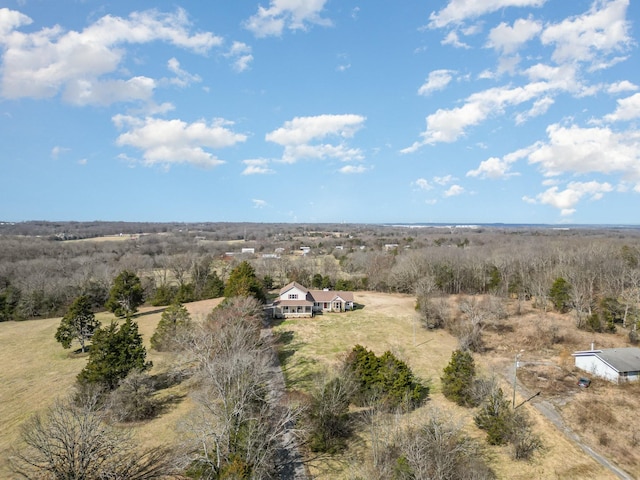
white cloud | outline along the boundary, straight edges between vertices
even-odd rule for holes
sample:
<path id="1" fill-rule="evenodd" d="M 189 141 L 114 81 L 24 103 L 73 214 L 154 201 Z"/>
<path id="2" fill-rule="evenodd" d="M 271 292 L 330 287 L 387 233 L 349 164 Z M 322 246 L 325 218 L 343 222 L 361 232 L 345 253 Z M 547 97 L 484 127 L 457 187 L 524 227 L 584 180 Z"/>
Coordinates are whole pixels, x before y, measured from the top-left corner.
<path id="1" fill-rule="evenodd" d="M 268 167 L 269 163 L 268 159 L 249 159 L 242 161 L 246 166 L 241 175 L 267 174 L 275 173 L 274 171 Z"/>
<path id="2" fill-rule="evenodd" d="M 448 85 L 452 79 L 452 74 L 455 73 L 454 71 L 445 69 L 441 69 L 430 72 L 426 81 L 418 90 L 418 94 L 423 95 L 428 95 L 435 91 L 444 89 Z"/>
<path id="3" fill-rule="evenodd" d="M 219 119 L 215 120 L 209 125 L 203 120 L 197 121 L 189 124 L 181 120 L 165 120 L 149 117 L 143 118 L 121 115 L 117 115 L 113 117 L 114 124 L 121 129 L 126 127 L 130 129 L 119 136 L 115 142 L 120 146 L 128 146 L 141 150 L 143 154 L 143 163 L 148 166 L 159 164 L 167 167 L 173 164 L 187 163 L 203 167 L 213 167 L 224 162 L 205 149 L 216 149 L 232 146 L 247 139 L 246 135 L 235 133 L 228 128 L 233 123 Z"/>
<path id="4" fill-rule="evenodd" d="M 432 28 L 442 28 L 452 23 L 457 24 L 461 23 L 468 19 L 477 17 L 509 7 L 539 7 L 543 5 L 546 0 L 450 0 L 446 7 L 437 12 L 432 12 L 430 16 L 430 22 L 429 26 Z"/>
<path id="5" fill-rule="evenodd" d="M 464 106 L 448 109 L 440 109 L 426 118 L 427 128 L 421 135 L 423 139 L 402 150 L 403 153 L 411 153 L 425 145 L 443 142 L 451 143 L 455 141 L 464 134 L 467 128 L 481 123 L 490 115 L 501 114 L 506 107 L 521 104 L 545 93 L 557 87 L 553 84 L 548 82 L 534 82 L 521 87 L 510 88 L 506 87 L 498 87 L 475 93 L 468 97 Z"/>
<path id="6" fill-rule="evenodd" d="M 611 192 L 614 188 L 608 183 L 601 183 L 594 181 L 588 182 L 570 182 L 564 190 L 560 190 L 556 185 L 539 194 L 534 199 L 527 197 L 523 197 L 523 200 L 529 203 L 537 203 L 550 205 L 560 210 L 562 216 L 572 215 L 575 211 L 575 207 L 585 196 L 589 196 L 591 200 L 599 200 L 603 197 L 604 193 Z"/>
<path id="7" fill-rule="evenodd" d="M 345 138 L 352 137 L 365 121 L 365 117 L 353 114 L 345 114 L 339 115 L 323 114 L 323 115 L 304 117 L 295 117 L 293 120 L 285 122 L 284 126 L 277 129 L 271 132 L 266 135 L 266 140 L 282 145 L 297 144 L 305 144 L 312 140 L 327 137 L 325 136 L 336 135 Z"/>
<path id="8" fill-rule="evenodd" d="M 368 168 L 362 165 L 346 165 L 339 169 L 339 172 L 345 174 L 359 174 L 368 171 Z"/>
<path id="9" fill-rule="evenodd" d="M 99 105 L 104 106 L 119 102 L 123 102 L 140 101 L 149 102 L 152 98 L 156 85 L 155 81 L 148 77 L 140 76 L 125 80 L 110 80 L 100 81 L 80 79 L 75 79 L 68 82 L 63 94 L 63 99 L 68 102 L 79 106 L 92 105 Z"/>
<path id="10" fill-rule="evenodd" d="M 54 146 L 52 149 L 50 154 L 53 159 L 57 159 L 60 155 L 70 150 L 69 148 L 58 146 Z"/>
<path id="11" fill-rule="evenodd" d="M 620 121 L 629 120 L 637 118 L 640 118 L 640 92 L 626 98 L 617 100 L 617 109 L 611 114 L 606 115 L 604 119 L 608 121 Z"/>
<path id="12" fill-rule="evenodd" d="M 490 31 L 487 46 L 498 50 L 504 55 L 509 55 L 515 52 L 525 43 L 538 35 L 542 28 L 541 22 L 529 18 L 527 19 L 519 19 L 514 22 L 513 26 L 510 26 L 505 23 L 501 23 Z"/>
<path id="13" fill-rule="evenodd" d="M 414 183 L 418 187 L 423 190 L 430 190 L 433 188 L 426 179 L 422 178 L 418 178 Z"/>
<path id="14" fill-rule="evenodd" d="M 232 66 L 238 72 L 243 72 L 250 68 L 250 64 L 253 60 L 252 50 L 250 46 L 242 42 L 234 41 L 230 49 L 224 56 L 233 60 Z"/>
<path id="15" fill-rule="evenodd" d="M 314 24 L 324 26 L 329 26 L 333 23 L 328 19 L 320 17 L 320 14 L 324 8 L 325 0 L 271 0 L 268 8 L 258 6 L 258 12 L 247 20 L 243 25 L 257 37 L 280 36 L 285 28 L 292 30 L 306 30 L 309 24 Z"/>
<path id="16" fill-rule="evenodd" d="M 11 33 L 15 29 L 25 25 L 29 25 L 32 23 L 32 19 L 18 11 L 11 10 L 7 8 L 0 8 L 0 40 Z"/>
<path id="17" fill-rule="evenodd" d="M 104 105 L 117 101 L 147 100 L 153 92 L 155 81 L 146 77 L 136 76 L 129 78 L 103 80 L 104 76 L 123 73 L 122 63 L 126 53 L 125 45 L 161 41 L 199 53 L 205 53 L 214 46 L 222 44 L 222 39 L 208 32 L 190 34 L 191 25 L 184 10 L 179 9 L 173 13 L 161 13 L 154 10 L 132 13 L 127 19 L 108 15 L 101 18 L 83 30 L 65 32 L 60 25 L 25 34 L 14 29 L 30 22 L 29 18 L 4 9 L 0 24 L 0 28 L 9 29 L 5 35 L 0 35 L 0 42 L 4 47 L 2 62 L 1 95 L 7 98 L 42 98 L 53 97 L 62 91 L 65 101 L 81 105 L 93 104 Z"/>
<path id="18" fill-rule="evenodd" d="M 550 97 L 543 97 L 543 98 L 536 100 L 533 105 L 528 111 L 517 114 L 515 120 L 515 124 L 519 125 L 525 122 L 530 119 L 544 114 L 554 103 L 554 99 Z"/>
<path id="19" fill-rule="evenodd" d="M 451 175 L 447 175 L 445 176 L 437 176 L 433 177 L 433 181 L 439 185 L 444 186 L 450 183 L 456 179 Z"/>
<path id="20" fill-rule="evenodd" d="M 471 47 L 460 40 L 456 31 L 450 31 L 441 42 L 442 45 L 450 45 L 456 48 L 463 48 L 467 49 Z"/>
<path id="21" fill-rule="evenodd" d="M 345 161 L 364 159 L 360 149 L 350 148 L 342 143 L 337 145 L 325 143 L 313 143 L 329 137 L 338 137 L 342 141 L 353 136 L 364 124 L 365 117 L 353 114 L 333 115 L 326 114 L 310 117 L 296 117 L 292 120 L 288 121 L 281 127 L 265 135 L 266 140 L 285 147 L 282 159 L 286 163 L 293 163 L 301 159 L 314 159 L 335 158 Z"/>
<path id="22" fill-rule="evenodd" d="M 613 94 L 618 93 L 638 90 L 638 86 L 632 83 L 627 80 L 619 81 L 608 86 L 607 92 Z"/>
<path id="23" fill-rule="evenodd" d="M 557 24 L 547 26 L 541 34 L 541 41 L 543 45 L 553 45 L 555 49 L 552 54 L 552 59 L 558 63 L 573 62 L 577 61 L 602 63 L 600 56 L 626 49 L 632 41 L 628 34 L 630 27 L 624 16 L 630 0 L 613 0 L 609 1 L 595 0 L 587 13 L 566 19 Z M 610 65 L 605 62 L 599 68 L 606 67 Z"/>
<path id="24" fill-rule="evenodd" d="M 478 169 L 468 171 L 465 176 L 496 179 L 505 178 L 519 174 L 510 172 L 511 164 L 503 159 L 492 157 L 480 163 Z"/>
<path id="25" fill-rule="evenodd" d="M 259 199 L 252 199 L 252 201 L 254 208 L 261 209 L 267 206 L 268 204 L 265 200 Z"/>
<path id="26" fill-rule="evenodd" d="M 201 82 L 201 78 L 199 75 L 195 75 L 191 74 L 184 70 L 180 66 L 180 62 L 176 58 L 172 57 L 167 63 L 167 67 L 170 71 L 176 75 L 176 76 L 168 81 L 172 84 L 181 87 L 186 87 L 193 83 Z"/>
<path id="27" fill-rule="evenodd" d="M 519 160 L 527 157 L 531 152 L 533 147 L 527 147 L 508 154 L 502 158 L 492 157 L 482 162 L 477 169 L 468 171 L 465 176 L 494 179 L 506 178 L 520 175 L 519 173 L 511 172 L 511 166 Z"/>
<path id="28" fill-rule="evenodd" d="M 465 190 L 462 186 L 455 184 L 457 185 L 452 185 L 449 189 L 444 192 L 444 196 L 447 197 L 457 196 L 463 194 Z"/>
<path id="29" fill-rule="evenodd" d="M 554 123 L 547 128 L 548 142 L 540 142 L 531 147 L 531 152 L 528 157 L 530 163 L 539 165 L 545 176 L 557 176 L 564 173 L 581 174 L 596 173 L 608 175 L 620 174 L 625 181 L 640 183 L 640 131 L 634 130 L 617 133 L 608 128 L 599 127 L 583 128 L 573 125 L 569 127 L 564 127 Z"/>

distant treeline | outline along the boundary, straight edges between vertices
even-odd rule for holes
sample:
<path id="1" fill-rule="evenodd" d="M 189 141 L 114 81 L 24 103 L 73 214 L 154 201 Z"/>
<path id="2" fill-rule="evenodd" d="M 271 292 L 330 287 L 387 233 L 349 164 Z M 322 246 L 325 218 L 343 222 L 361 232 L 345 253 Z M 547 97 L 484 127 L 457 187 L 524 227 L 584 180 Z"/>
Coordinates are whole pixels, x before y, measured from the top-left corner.
<path id="1" fill-rule="evenodd" d="M 207 281 L 214 273 L 224 283 L 229 273 L 242 259 L 249 261 L 266 288 L 277 288 L 293 280 L 307 286 L 340 289 L 362 289 L 413 294 L 425 297 L 453 294 L 491 294 L 499 297 L 533 301 L 543 309 L 550 305 L 550 291 L 559 277 L 566 281 L 569 298 L 565 306 L 580 316 L 590 317 L 602 302 L 629 310 L 638 306 L 640 291 L 640 229 L 591 228 L 561 230 L 546 228 L 451 228 L 447 227 L 413 228 L 395 226 L 342 224 L 168 223 L 92 222 L 26 222 L 0 225 L 0 320 L 24 319 L 62 315 L 79 294 L 92 297 L 96 309 L 101 308 L 114 278 L 123 270 L 135 272 L 143 281 L 147 301 L 167 301 L 179 293 L 184 301 L 195 299 L 213 288 Z M 61 235 L 82 238 L 118 236 L 97 241 L 61 241 Z M 253 254 L 240 254 L 243 247 L 255 249 Z"/>

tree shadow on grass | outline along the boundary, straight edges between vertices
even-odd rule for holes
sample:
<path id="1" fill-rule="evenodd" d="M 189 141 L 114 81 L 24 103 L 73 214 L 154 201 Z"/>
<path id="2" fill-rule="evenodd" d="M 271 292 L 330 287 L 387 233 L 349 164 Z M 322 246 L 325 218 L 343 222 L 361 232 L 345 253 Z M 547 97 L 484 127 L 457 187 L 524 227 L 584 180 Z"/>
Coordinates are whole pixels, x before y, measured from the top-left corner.
<path id="1" fill-rule="evenodd" d="M 274 338 L 278 358 L 283 369 L 287 366 L 291 358 L 304 344 L 303 342 L 295 341 L 295 333 L 292 331 L 283 331 L 277 333 Z"/>
<path id="2" fill-rule="evenodd" d="M 133 319 L 138 318 L 164 312 L 164 310 L 168 307 L 161 307 L 156 309 L 143 312 L 139 312 L 133 315 Z"/>

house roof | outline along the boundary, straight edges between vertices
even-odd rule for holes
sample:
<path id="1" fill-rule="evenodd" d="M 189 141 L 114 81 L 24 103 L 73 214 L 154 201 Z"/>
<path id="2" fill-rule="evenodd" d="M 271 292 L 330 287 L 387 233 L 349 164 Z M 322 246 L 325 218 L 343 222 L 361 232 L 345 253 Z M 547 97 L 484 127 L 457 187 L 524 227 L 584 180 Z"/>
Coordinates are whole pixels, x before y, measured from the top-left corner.
<path id="1" fill-rule="evenodd" d="M 354 300 L 353 293 L 351 292 L 338 291 L 322 290 L 310 290 L 310 292 L 316 302 L 329 302 L 333 301 L 337 298 L 339 298 L 346 302 L 353 302 Z"/>
<path id="2" fill-rule="evenodd" d="M 279 295 L 282 295 L 293 288 L 296 288 L 300 290 L 306 294 L 310 291 L 307 288 L 296 282 L 291 282 L 280 289 Z"/>
<path id="3" fill-rule="evenodd" d="M 627 348 L 617 348 L 598 350 L 583 351 L 575 352 L 572 356 L 595 356 L 618 372 L 623 372 L 640 371 L 640 348 L 634 347 Z"/>

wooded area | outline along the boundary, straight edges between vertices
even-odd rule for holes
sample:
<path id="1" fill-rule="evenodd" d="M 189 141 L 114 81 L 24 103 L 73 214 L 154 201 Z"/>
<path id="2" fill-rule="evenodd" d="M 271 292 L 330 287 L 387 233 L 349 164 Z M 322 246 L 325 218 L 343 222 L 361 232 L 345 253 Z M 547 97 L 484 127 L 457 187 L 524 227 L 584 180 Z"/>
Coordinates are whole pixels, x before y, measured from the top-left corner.
<path id="1" fill-rule="evenodd" d="M 229 272 L 242 260 L 249 261 L 266 288 L 276 288 L 294 280 L 304 285 L 350 290 L 363 289 L 385 292 L 414 293 L 425 298 L 448 294 L 472 294 L 490 293 L 498 297 L 533 298 L 542 309 L 551 306 L 574 309 L 578 326 L 590 321 L 592 329 L 611 328 L 611 323 L 626 323 L 640 300 L 640 230 L 629 228 L 588 228 L 556 229 L 548 227 L 448 227 L 414 228 L 370 225 L 214 224 L 38 223 L 0 224 L 0 320 L 61 316 L 78 296 L 86 295 L 96 310 L 105 306 L 113 279 L 122 271 L 131 271 L 141 278 L 146 301 L 166 305 L 176 296 L 183 302 L 218 296 L 221 285 L 218 280 L 227 281 Z M 554 283 L 559 279 L 566 282 L 564 298 L 552 298 Z M 253 248 L 253 254 L 241 254 L 241 248 Z M 301 246 L 310 247 L 309 254 L 301 255 Z M 67 237 L 93 239 L 89 240 L 60 240 Z M 599 320 L 593 317 L 594 312 L 601 314 Z"/>

